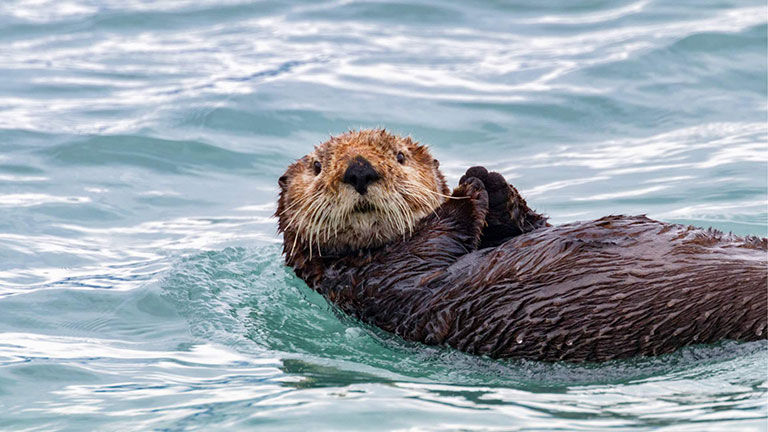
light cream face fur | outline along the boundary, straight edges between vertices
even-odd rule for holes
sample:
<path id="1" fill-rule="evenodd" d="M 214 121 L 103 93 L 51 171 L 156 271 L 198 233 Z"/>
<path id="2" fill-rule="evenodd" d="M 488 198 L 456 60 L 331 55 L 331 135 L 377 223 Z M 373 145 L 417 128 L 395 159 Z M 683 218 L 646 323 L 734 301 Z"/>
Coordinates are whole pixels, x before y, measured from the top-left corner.
<path id="1" fill-rule="evenodd" d="M 379 246 L 411 233 L 417 221 L 442 204 L 448 191 L 444 178 L 438 168 L 438 164 L 426 148 L 410 139 L 392 135 L 383 130 L 351 131 L 331 139 L 316 147 L 313 152 L 291 165 L 279 181 L 281 190 L 277 213 L 280 231 L 285 234 L 286 250 L 290 251 L 297 247 L 308 248 L 316 253 L 354 250 Z M 380 178 L 367 186 L 367 193 L 361 195 L 352 185 L 342 182 L 350 161 L 358 157 L 366 158 Z"/>

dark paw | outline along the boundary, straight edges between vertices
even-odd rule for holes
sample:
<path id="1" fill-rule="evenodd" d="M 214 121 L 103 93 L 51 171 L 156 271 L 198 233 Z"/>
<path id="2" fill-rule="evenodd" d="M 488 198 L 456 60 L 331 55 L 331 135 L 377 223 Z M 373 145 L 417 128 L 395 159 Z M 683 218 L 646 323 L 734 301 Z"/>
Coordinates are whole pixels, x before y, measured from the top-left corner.
<path id="1" fill-rule="evenodd" d="M 488 212 L 485 219 L 486 224 L 483 230 L 481 247 L 495 246 L 512 237 L 518 235 L 522 232 L 514 218 L 516 192 L 514 188 L 508 184 L 502 175 L 496 172 L 489 172 L 483 167 L 478 166 L 469 168 L 465 174 L 460 180 L 460 185 L 475 179 L 481 180 L 488 196 Z"/>
<path id="2" fill-rule="evenodd" d="M 483 201 L 487 201 L 487 194 L 484 183 L 479 178 L 470 177 L 464 178 L 463 176 L 460 184 L 454 191 L 452 195 L 456 198 L 468 197 L 474 199 L 482 198 Z"/>
<path id="3" fill-rule="evenodd" d="M 466 228 L 465 234 L 470 234 L 473 239 L 472 244 L 473 249 L 479 245 L 482 241 L 482 234 L 485 224 L 488 208 L 488 195 L 483 182 L 479 179 L 474 177 L 468 177 L 463 179 L 462 183 L 454 189 L 451 200 L 447 203 L 449 207 L 456 210 L 456 221 L 461 225 Z"/>
<path id="4" fill-rule="evenodd" d="M 511 189 L 502 175 L 496 172 L 488 172 L 487 169 L 481 166 L 476 166 L 468 169 L 459 182 L 460 185 L 474 178 L 481 181 L 488 194 L 489 208 L 489 213 L 487 217 L 488 225 L 501 225 L 509 221 L 509 204 L 512 194 Z"/>
<path id="5" fill-rule="evenodd" d="M 468 169 L 465 173 L 460 179 L 459 184 L 463 184 L 466 180 L 473 177 L 479 179 L 484 185 L 488 176 L 488 172 L 485 167 L 479 166 L 475 166 Z"/>

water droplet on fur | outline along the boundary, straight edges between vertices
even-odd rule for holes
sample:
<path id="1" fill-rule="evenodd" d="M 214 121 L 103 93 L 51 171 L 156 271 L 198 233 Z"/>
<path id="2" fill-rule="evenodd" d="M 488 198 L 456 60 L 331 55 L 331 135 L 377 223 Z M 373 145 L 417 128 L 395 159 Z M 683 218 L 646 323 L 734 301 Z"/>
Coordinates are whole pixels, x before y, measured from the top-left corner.
<path id="1" fill-rule="evenodd" d="M 763 331 L 764 330 L 760 329 L 756 331 L 756 335 L 758 336 L 761 336 L 763 332 Z"/>
<path id="2" fill-rule="evenodd" d="M 673 307 L 676 302 L 675 300 L 671 300 L 667 303 L 667 307 Z"/>
<path id="3" fill-rule="evenodd" d="M 516 339 L 517 344 L 521 344 L 523 341 L 523 337 L 522 335 L 518 335 Z"/>
<path id="4" fill-rule="evenodd" d="M 567 346 L 572 346 L 573 344 L 573 340 L 567 340 L 566 343 Z"/>
<path id="5" fill-rule="evenodd" d="M 697 334 L 693 336 L 693 340 L 696 341 L 699 339 L 699 335 Z"/>

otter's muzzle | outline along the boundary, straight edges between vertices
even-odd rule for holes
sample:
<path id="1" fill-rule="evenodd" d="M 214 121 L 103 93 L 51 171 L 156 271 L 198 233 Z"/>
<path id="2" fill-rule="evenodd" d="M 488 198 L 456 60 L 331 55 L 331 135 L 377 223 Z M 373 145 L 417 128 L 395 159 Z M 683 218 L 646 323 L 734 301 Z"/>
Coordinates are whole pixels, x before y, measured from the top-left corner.
<path id="1" fill-rule="evenodd" d="M 368 186 L 369 185 L 380 178 L 379 174 L 373 167 L 368 160 L 361 156 L 357 156 L 350 161 L 343 177 L 342 182 L 353 186 L 358 193 L 362 195 L 366 194 Z"/>

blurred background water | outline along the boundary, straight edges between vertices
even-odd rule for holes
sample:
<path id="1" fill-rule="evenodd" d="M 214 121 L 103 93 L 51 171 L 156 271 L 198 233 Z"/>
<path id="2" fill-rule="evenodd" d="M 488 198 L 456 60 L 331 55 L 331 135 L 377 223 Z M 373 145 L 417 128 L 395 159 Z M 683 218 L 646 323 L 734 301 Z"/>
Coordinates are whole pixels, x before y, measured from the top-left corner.
<path id="1" fill-rule="evenodd" d="M 250 427 L 261 430 L 767 430 L 768 352 L 765 342 L 694 347 L 660 358 L 582 365 L 490 360 L 404 342 L 339 314 L 283 266 L 273 213 L 279 176 L 287 165 L 330 136 L 354 128 L 382 126 L 430 145 L 453 185 L 466 167 L 480 163 L 502 172 L 538 210 L 549 214 L 555 223 L 626 213 L 765 236 L 768 223 L 766 60 L 767 9 L 764 1 L 415 1 L 298 1 L 4 0 L 0 5 L 0 430 L 183 430 Z"/>

